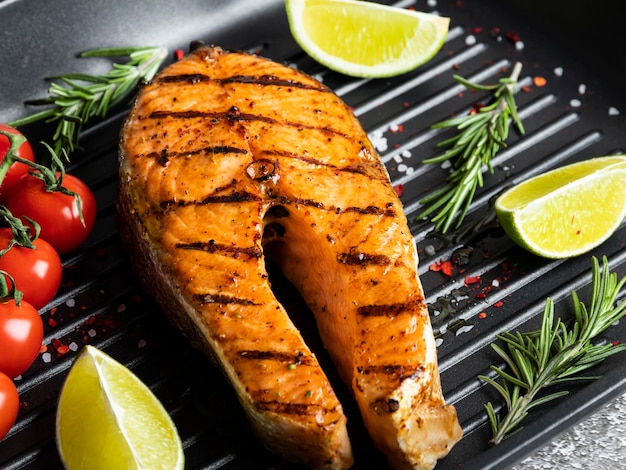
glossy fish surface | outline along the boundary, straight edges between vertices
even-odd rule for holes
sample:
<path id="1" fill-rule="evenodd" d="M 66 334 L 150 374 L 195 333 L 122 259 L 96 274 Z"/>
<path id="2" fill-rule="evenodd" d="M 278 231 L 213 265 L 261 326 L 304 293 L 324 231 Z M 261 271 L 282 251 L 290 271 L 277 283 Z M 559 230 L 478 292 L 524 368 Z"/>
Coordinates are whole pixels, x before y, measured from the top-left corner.
<path id="1" fill-rule="evenodd" d="M 431 469 L 462 436 L 455 409 L 445 403 L 441 392 L 435 345 L 422 287 L 417 274 L 417 251 L 400 202 L 389 181 L 388 173 L 357 119 L 339 97 L 316 80 L 292 68 L 250 54 L 225 51 L 217 47 L 202 47 L 170 66 L 142 89 L 124 126 L 120 144 L 120 190 L 118 200 L 120 232 L 146 289 L 155 297 L 170 320 L 220 367 L 231 383 L 257 435 L 268 448 L 288 460 L 315 468 L 348 469 L 354 462 L 343 409 L 321 366 L 271 289 L 265 263 L 266 256 L 276 262 L 313 311 L 322 338 L 340 374 L 353 393 L 374 444 L 385 454 L 392 468 Z"/>

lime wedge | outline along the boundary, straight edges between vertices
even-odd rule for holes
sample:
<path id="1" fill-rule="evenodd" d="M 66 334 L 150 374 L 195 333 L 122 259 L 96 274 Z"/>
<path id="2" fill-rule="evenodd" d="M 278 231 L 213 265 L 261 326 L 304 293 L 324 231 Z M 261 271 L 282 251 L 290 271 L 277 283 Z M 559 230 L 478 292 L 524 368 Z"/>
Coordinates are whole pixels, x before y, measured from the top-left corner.
<path id="1" fill-rule="evenodd" d="M 398 75 L 414 69 L 428 61 L 441 49 L 448 32 L 450 19 L 431 14 L 359 0 L 286 0 L 286 9 L 292 34 L 296 41 L 311 57 L 332 70 L 351 76 L 376 78 Z"/>
<path id="2" fill-rule="evenodd" d="M 495 207 L 497 216 L 506 233 L 520 246 L 535 254 L 549 258 L 563 258 L 577 256 L 598 246 L 614 233 L 626 217 L 626 156 L 607 156 L 576 163 L 544 173 L 525 181 L 505 192 L 496 200 Z"/>
<path id="3" fill-rule="evenodd" d="M 181 442 L 174 424 L 166 410 L 146 385 L 142 382 L 128 369 L 101 351 L 91 346 L 86 346 L 74 362 L 60 394 L 56 418 L 56 444 L 66 470 L 95 469 L 177 470 L 184 468 L 184 456 Z"/>

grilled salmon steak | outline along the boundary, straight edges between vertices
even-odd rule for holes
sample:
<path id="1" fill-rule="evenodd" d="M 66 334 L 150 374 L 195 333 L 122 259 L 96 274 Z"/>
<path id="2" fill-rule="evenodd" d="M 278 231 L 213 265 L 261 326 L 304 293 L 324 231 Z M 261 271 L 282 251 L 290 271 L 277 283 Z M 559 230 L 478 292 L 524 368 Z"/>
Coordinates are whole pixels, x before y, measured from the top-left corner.
<path id="1" fill-rule="evenodd" d="M 339 469 L 351 467 L 353 460 L 343 409 L 320 365 L 272 291 L 265 264 L 266 257 L 276 262 L 313 311 L 321 336 L 341 376 L 352 391 L 372 439 L 394 469 L 431 469 L 462 436 L 455 409 L 443 402 L 435 345 L 423 291 L 418 277 L 416 247 L 400 203 L 385 168 L 356 117 L 331 90 L 298 70 L 249 54 L 225 51 L 217 47 L 202 47 L 168 67 L 150 83 L 143 86 L 123 128 L 120 146 L 120 189 L 118 203 L 121 234 L 146 289 L 153 294 L 170 320 L 219 366 L 233 386 L 252 426 L 266 447 L 285 458 L 315 468 Z"/>

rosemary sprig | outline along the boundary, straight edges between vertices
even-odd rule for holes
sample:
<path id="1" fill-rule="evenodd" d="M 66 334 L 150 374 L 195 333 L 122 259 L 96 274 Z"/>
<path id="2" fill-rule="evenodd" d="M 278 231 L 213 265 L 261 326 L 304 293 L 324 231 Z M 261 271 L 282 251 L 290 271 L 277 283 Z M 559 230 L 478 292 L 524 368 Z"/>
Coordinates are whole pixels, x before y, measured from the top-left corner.
<path id="1" fill-rule="evenodd" d="M 73 73 L 48 78 L 59 82 L 52 82 L 48 90 L 49 97 L 27 101 L 26 105 L 53 105 L 47 109 L 12 122 L 12 126 L 17 127 L 43 120 L 47 122 L 57 122 L 57 128 L 52 138 L 54 150 L 58 153 L 70 154 L 78 146 L 78 136 L 83 124 L 94 118 L 105 116 L 109 110 L 124 100 L 142 80 L 149 80 L 155 75 L 166 56 L 167 50 L 161 47 L 130 47 L 126 48 L 106 48 L 87 51 L 81 54 L 80 57 L 129 57 L 125 64 L 113 63 L 112 69 L 104 75 L 93 75 Z"/>
<path id="2" fill-rule="evenodd" d="M 493 365 L 491 369 L 499 376 L 500 381 L 484 376 L 478 377 L 494 387 L 505 401 L 506 412 L 499 416 L 491 402 L 485 405 L 493 435 L 489 443 L 496 445 L 511 434 L 520 430 L 520 425 L 531 408 L 568 394 L 568 390 L 560 390 L 540 396 L 546 387 L 576 381 L 597 379 L 598 377 L 576 375 L 602 362 L 608 357 L 626 349 L 626 344 L 593 344 L 592 340 L 626 314 L 626 300 L 616 303 L 622 289 L 626 284 L 626 276 L 619 280 L 616 273 L 609 273 L 608 262 L 604 256 L 601 269 L 597 259 L 593 256 L 592 279 L 592 292 L 589 308 L 580 301 L 575 291 L 571 293 L 574 306 L 574 320 L 569 328 L 561 319 L 554 320 L 554 305 L 551 299 L 547 298 L 540 330 L 528 333 L 505 333 L 497 337 L 505 343 L 506 350 L 494 343 L 492 347 L 508 366 L 506 371 Z"/>
<path id="3" fill-rule="evenodd" d="M 510 77 L 500 79 L 497 84 L 481 86 L 455 74 L 454 79 L 471 90 L 487 91 L 492 93 L 493 100 L 490 104 L 473 108 L 469 114 L 456 117 L 434 124 L 432 128 L 455 128 L 459 131 L 455 136 L 439 143 L 437 147 L 450 147 L 440 155 L 424 160 L 424 164 L 441 163 L 448 160 L 454 160 L 452 173 L 447 177 L 445 185 L 424 198 L 419 202 L 426 207 L 417 217 L 421 219 L 439 211 L 432 219 L 436 228 L 445 233 L 456 219 L 456 228 L 460 226 L 473 199 L 477 187 L 482 187 L 483 181 L 484 166 L 493 174 L 492 160 L 499 150 L 506 145 L 511 120 L 522 135 L 525 131 L 518 113 L 514 97 L 517 92 L 517 83 L 522 67 L 518 61 L 514 67 Z"/>

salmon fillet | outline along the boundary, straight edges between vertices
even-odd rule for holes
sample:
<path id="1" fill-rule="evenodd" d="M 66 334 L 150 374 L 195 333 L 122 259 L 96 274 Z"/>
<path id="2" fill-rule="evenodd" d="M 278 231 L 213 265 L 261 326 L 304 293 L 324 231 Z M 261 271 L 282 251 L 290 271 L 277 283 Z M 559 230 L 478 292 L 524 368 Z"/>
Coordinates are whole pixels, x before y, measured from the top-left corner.
<path id="1" fill-rule="evenodd" d="M 300 292 L 315 316 L 320 334 L 340 374 L 353 393 L 373 441 L 395 469 L 431 469 L 462 436 L 455 409 L 444 402 L 437 365 L 436 350 L 424 295 L 417 273 L 417 251 L 404 214 L 386 170 L 361 125 L 341 99 L 313 78 L 286 66 L 250 54 L 225 51 L 217 47 L 202 47 L 170 66 L 142 88 L 122 130 L 120 146 L 120 190 L 118 200 L 120 232 L 146 289 L 156 298 L 171 321 L 218 365 L 231 383 L 256 433 L 267 448 L 288 460 L 315 468 L 348 469 L 353 462 L 343 409 L 319 363 L 271 289 L 264 258 L 273 259 Z"/>

